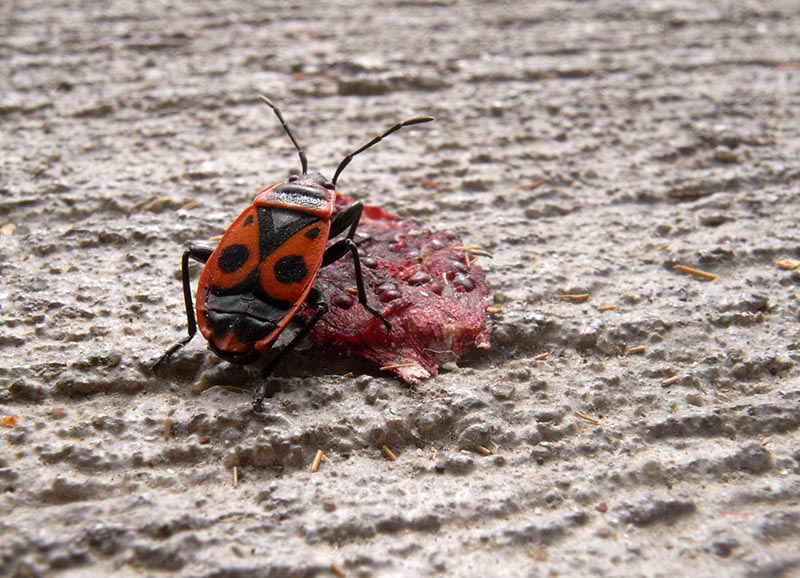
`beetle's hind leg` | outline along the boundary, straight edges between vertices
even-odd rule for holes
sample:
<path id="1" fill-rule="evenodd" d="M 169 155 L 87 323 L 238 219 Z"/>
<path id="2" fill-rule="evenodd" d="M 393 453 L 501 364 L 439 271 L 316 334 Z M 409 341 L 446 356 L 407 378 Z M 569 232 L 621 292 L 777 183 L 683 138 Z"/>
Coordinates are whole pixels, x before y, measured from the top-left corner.
<path id="1" fill-rule="evenodd" d="M 152 371 L 157 372 L 161 365 L 177 351 L 187 344 L 195 335 L 197 331 L 197 326 L 195 317 L 189 269 L 189 259 L 205 264 L 208 260 L 213 252 L 213 248 L 203 245 L 196 245 L 190 244 L 183 254 L 181 260 L 182 282 L 184 298 L 184 302 L 187 319 L 187 337 L 172 345 L 152 366 Z"/>
<path id="2" fill-rule="evenodd" d="M 271 359 L 262 371 L 262 381 L 254 391 L 253 408 L 254 412 L 261 412 L 264 400 L 267 396 L 267 381 L 274 369 L 283 359 L 286 355 L 296 348 L 299 343 L 307 336 L 322 316 L 329 311 L 329 305 L 324 301 L 317 290 L 312 289 L 306 301 L 315 310 L 312 316 L 306 323 L 292 338 L 290 342 Z"/>

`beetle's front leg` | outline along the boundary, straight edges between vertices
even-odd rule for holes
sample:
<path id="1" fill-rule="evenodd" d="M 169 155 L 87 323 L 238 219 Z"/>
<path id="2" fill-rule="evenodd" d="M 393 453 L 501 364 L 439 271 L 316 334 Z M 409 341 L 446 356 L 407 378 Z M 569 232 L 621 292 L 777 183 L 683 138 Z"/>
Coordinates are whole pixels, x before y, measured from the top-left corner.
<path id="1" fill-rule="evenodd" d="M 337 215 L 332 222 L 330 236 L 334 237 L 340 234 L 349 227 L 346 237 L 334 243 L 325 250 L 321 267 L 325 267 L 342 258 L 347 252 L 351 253 L 353 259 L 357 292 L 359 303 L 370 313 L 381 320 L 387 330 L 391 331 L 391 325 L 379 310 L 369 305 L 366 294 L 358 249 L 353 239 L 363 210 L 362 202 L 356 201 Z"/>

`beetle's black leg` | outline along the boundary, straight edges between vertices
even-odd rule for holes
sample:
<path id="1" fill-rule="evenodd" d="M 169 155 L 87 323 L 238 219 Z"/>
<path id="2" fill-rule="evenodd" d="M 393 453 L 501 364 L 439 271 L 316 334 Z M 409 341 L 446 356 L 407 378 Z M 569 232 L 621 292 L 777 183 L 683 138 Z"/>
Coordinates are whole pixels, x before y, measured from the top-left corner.
<path id="1" fill-rule="evenodd" d="M 331 221 L 331 226 L 329 235 L 330 239 L 336 237 L 349 227 L 347 238 L 353 238 L 354 236 L 363 211 L 363 204 L 359 201 L 354 201 L 350 206 L 335 215 Z"/>
<path id="2" fill-rule="evenodd" d="M 363 209 L 361 202 L 357 201 L 335 216 L 331 223 L 330 237 L 334 237 L 340 234 L 349 227 L 346 237 L 334 243 L 325 250 L 321 267 L 327 266 L 343 257 L 349 251 L 353 258 L 358 298 L 360 304 L 369 312 L 382 321 L 387 330 L 391 330 L 391 325 L 381 312 L 368 304 L 357 246 L 353 240 Z"/>
<path id="3" fill-rule="evenodd" d="M 212 248 L 201 245 L 190 245 L 184 252 L 181 259 L 182 281 L 185 308 L 187 317 L 187 329 L 188 335 L 183 339 L 172 346 L 152 365 L 152 371 L 156 373 L 162 363 L 170 357 L 178 350 L 187 344 L 195 335 L 197 330 L 189 271 L 189 260 L 192 259 L 203 264 L 207 262 L 213 252 Z"/>
<path id="4" fill-rule="evenodd" d="M 312 298 L 315 308 L 315 312 L 305 325 L 296 333 L 288 344 L 272 358 L 262 371 L 262 381 L 254 391 L 253 410 L 260 413 L 267 391 L 267 379 L 271 374 L 274 369 L 288 353 L 292 351 L 310 332 L 322 316 L 329 311 L 328 303 L 323 302 L 317 291 L 313 290 Z"/>
<path id="5" fill-rule="evenodd" d="M 352 255 L 354 268 L 358 300 L 363 307 L 374 316 L 381 320 L 387 330 L 391 331 L 391 325 L 379 310 L 369 305 L 365 290 L 358 249 L 355 243 L 351 238 L 347 237 L 331 245 L 326 251 L 323 260 L 323 267 L 337 260 L 349 251 Z"/>

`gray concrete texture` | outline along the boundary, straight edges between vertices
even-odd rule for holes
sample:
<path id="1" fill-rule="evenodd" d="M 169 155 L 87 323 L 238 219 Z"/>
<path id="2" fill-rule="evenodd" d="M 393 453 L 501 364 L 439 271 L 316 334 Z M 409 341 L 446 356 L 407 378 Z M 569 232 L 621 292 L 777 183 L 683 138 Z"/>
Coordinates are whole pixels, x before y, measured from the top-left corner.
<path id="1" fill-rule="evenodd" d="M 786 577 L 800 574 L 799 296 L 800 6 L 796 1 L 378 2 L 46 2 L 11 0 L 0 11 L 0 489 L 0 576 L 372 577 L 385 576 L 757 576 Z M 178 263 L 184 243 L 218 237 L 260 189 L 297 171 L 298 159 L 271 113 L 255 97 L 270 94 L 307 148 L 311 168 L 330 174 L 343 155 L 397 120 L 428 113 L 438 122 L 398 134 L 354 161 L 338 182 L 342 192 L 480 246 L 495 257 L 479 257 L 492 289 L 492 345 L 412 389 L 363 360 L 303 346 L 274 375 L 279 391 L 262 417 L 251 414 L 248 391 L 259 381 L 259 367 L 235 367 L 219 360 L 197 338 L 154 377 L 147 366 L 186 331 Z M 319 449 L 326 456 L 315 473 L 308 471 Z M 709 273 L 714 279 L 675 269 L 676 264 Z"/>

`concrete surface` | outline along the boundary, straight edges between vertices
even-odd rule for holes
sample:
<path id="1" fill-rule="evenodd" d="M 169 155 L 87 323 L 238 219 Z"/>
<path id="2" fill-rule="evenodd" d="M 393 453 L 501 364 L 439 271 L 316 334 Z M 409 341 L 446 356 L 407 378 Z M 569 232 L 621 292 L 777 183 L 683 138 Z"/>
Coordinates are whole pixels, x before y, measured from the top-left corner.
<path id="1" fill-rule="evenodd" d="M 800 571 L 799 271 L 784 260 L 799 260 L 800 6 L 796 1 L 370 2 L 94 2 L 4 2 L 0 19 L 0 322 L 0 482 L 0 576 L 370 577 L 375 576 L 796 576 Z M 270 112 L 254 98 L 261 92 L 273 97 L 307 149 L 311 167 L 329 175 L 342 155 L 397 120 L 421 113 L 437 116 L 436 124 L 395 137 L 353 162 L 339 182 L 340 191 L 461 236 L 495 254 L 481 260 L 493 289 L 492 351 L 463 357 L 458 368 L 410 389 L 364 362 L 306 348 L 277 372 L 281 389 L 260 419 L 251 415 L 247 390 L 258 380 L 258 369 L 220 363 L 198 338 L 157 378 L 146 367 L 185 331 L 178 270 L 183 243 L 218 236 L 259 190 L 297 170 L 298 160 Z M 676 263 L 717 275 L 712 281 L 673 269 Z M 328 456 L 315 474 L 308 470 L 318 449 Z M 584 302 L 559 296 L 589 294 Z"/>

